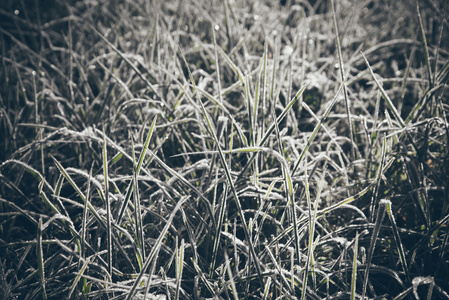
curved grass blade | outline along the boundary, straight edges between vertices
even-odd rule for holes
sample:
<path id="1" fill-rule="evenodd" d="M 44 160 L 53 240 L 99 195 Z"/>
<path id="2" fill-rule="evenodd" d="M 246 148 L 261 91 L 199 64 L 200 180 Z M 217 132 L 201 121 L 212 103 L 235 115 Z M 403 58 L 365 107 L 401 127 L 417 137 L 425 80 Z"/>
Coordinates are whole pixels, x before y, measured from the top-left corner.
<path id="1" fill-rule="evenodd" d="M 19 160 L 11 159 L 6 161 L 5 161 L 0 165 L 0 169 L 1 168 L 7 164 L 12 163 L 17 164 L 21 166 L 40 182 L 43 181 L 46 186 L 53 192 L 55 192 L 54 191 L 51 185 L 45 180 L 43 175 L 38 171 L 26 163 Z"/>
<path id="2" fill-rule="evenodd" d="M 241 84 L 244 86 L 245 84 L 244 76 L 242 71 L 240 69 L 230 58 L 224 51 L 221 47 L 217 47 L 217 49 L 220 53 L 225 59 L 228 63 L 229 65 L 234 71 L 237 75 Z"/>

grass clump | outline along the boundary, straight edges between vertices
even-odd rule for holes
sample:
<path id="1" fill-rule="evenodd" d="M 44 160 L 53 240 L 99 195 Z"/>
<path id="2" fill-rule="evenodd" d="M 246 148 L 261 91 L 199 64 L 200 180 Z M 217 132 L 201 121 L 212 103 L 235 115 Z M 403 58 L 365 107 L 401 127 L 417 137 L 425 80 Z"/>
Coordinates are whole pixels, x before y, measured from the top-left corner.
<path id="1" fill-rule="evenodd" d="M 449 50 L 445 2 L 381 1 L 102 1 L 57 1 L 51 5 L 38 1 L 6 1 L 1 5 L 0 146 L 0 276 L 0 294 L 4 299 L 61 298 L 82 299 L 201 299 L 280 298 L 321 299 L 334 298 L 443 299 L 449 297 L 447 248 L 448 240 L 448 91 Z"/>

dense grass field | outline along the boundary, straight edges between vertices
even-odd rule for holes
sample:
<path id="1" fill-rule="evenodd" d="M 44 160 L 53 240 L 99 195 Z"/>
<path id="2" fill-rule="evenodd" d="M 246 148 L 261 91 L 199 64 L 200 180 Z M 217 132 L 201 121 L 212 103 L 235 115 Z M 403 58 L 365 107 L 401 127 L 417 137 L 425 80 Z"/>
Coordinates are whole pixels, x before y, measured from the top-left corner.
<path id="1" fill-rule="evenodd" d="M 446 0 L 278 0 L 79 0 L 1 0 L 0 9 L 0 299 L 449 299 L 449 157 L 448 153 L 449 5 Z"/>

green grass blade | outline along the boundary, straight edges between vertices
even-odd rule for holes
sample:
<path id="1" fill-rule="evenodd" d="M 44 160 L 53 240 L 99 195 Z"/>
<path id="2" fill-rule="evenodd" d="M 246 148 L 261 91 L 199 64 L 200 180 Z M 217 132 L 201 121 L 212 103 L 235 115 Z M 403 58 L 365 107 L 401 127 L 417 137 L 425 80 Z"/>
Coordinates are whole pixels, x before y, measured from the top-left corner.
<path id="1" fill-rule="evenodd" d="M 267 297 L 269 297 L 269 293 L 271 285 L 271 281 L 272 281 L 271 277 L 268 277 L 264 288 L 263 298 L 262 299 L 264 300 L 269 299 L 271 299 Z"/>
<path id="2" fill-rule="evenodd" d="M 222 226 L 224 221 L 226 211 L 227 203 L 226 201 L 228 193 L 228 189 L 225 189 L 221 203 L 219 204 L 218 217 L 218 222 L 216 228 L 214 239 L 214 243 L 212 253 L 212 258 L 211 262 L 209 275 L 211 278 L 215 268 L 217 253 L 218 255 L 218 249 L 220 241 L 221 231 Z"/>
<path id="3" fill-rule="evenodd" d="M 140 173 L 141 168 L 147 151 L 155 126 L 157 119 L 157 115 L 156 115 L 153 120 L 152 124 L 151 124 L 149 132 L 145 141 L 145 143 L 141 153 L 139 159 L 136 169 L 136 175 L 137 177 Z"/>
<path id="4" fill-rule="evenodd" d="M 69 299 L 71 298 L 73 293 L 75 290 L 78 283 L 88 266 L 90 262 L 90 258 L 89 258 L 85 260 L 83 265 L 75 278 L 75 279 L 72 284 L 68 295 L 67 298 Z"/>
<path id="5" fill-rule="evenodd" d="M 254 123 L 252 107 L 253 106 L 253 102 L 251 98 L 249 76 L 246 76 L 245 81 L 244 89 L 246 101 L 249 129 L 249 136 L 250 142 L 249 140 L 249 145 L 254 145 L 255 141 L 254 140 Z"/>
<path id="6" fill-rule="evenodd" d="M 216 73 L 217 79 L 217 84 L 219 99 L 220 103 L 223 104 L 223 97 L 222 92 L 220 70 L 220 66 L 218 58 L 218 47 L 216 39 L 216 35 L 215 28 L 212 29 L 213 35 L 214 49 L 215 61 L 216 69 L 217 75 Z"/>
<path id="7" fill-rule="evenodd" d="M 377 240 L 385 213 L 385 209 L 387 205 L 387 201 L 389 201 L 384 199 L 380 201 L 377 213 L 376 222 L 374 225 L 373 233 L 372 233 L 370 245 L 368 251 L 365 270 L 363 287 L 362 294 L 362 299 L 365 299 L 366 291 L 368 284 L 369 276 L 369 272 Z"/>
<path id="8" fill-rule="evenodd" d="M 225 258 L 226 270 L 228 274 L 229 280 L 231 285 L 231 289 L 234 299 L 234 300 L 238 300 L 239 299 L 237 290 L 235 284 L 235 282 L 229 262 L 230 261 L 227 253 L 226 251 L 224 252 Z"/>
<path id="9" fill-rule="evenodd" d="M 386 200 L 386 211 L 391 223 L 392 227 L 393 234 L 396 245 L 400 258 L 401 263 L 405 274 L 407 282 L 410 286 L 411 282 L 411 281 L 408 267 L 405 254 L 403 245 L 400 236 L 399 232 L 392 209 L 392 204 L 390 200 Z"/>
<path id="10" fill-rule="evenodd" d="M 86 196 L 87 194 L 87 201 L 84 202 L 83 209 L 82 219 L 81 232 L 81 239 L 80 241 L 81 245 L 80 252 L 80 257 L 83 259 L 87 258 L 86 257 L 86 248 L 87 240 L 86 242 L 87 232 L 87 227 L 88 209 L 87 204 L 89 201 L 91 196 L 90 192 L 91 186 L 92 170 L 93 166 L 92 166 L 89 172 L 89 176 L 88 180 L 87 189 Z"/>
<path id="11" fill-rule="evenodd" d="M 290 208 L 291 215 L 291 219 L 293 223 L 295 245 L 296 255 L 298 262 L 298 266 L 300 263 L 300 242 L 297 225 L 296 205 L 295 201 L 295 197 L 293 189 L 293 184 L 291 179 L 291 175 L 287 164 L 285 160 L 284 152 L 284 148 L 281 140 L 278 123 L 274 121 L 276 137 L 278 144 L 279 152 L 283 154 L 278 156 L 282 157 L 281 163 L 284 162 L 282 165 L 282 172 L 286 191 L 285 191 L 287 202 L 287 204 Z M 275 113 L 274 109 L 275 105 L 273 105 L 272 108 L 273 119 L 275 119 Z"/>
<path id="12" fill-rule="evenodd" d="M 221 47 L 217 47 L 218 52 L 223 56 L 229 65 L 237 75 L 241 84 L 244 86 L 245 84 L 245 77 L 240 69 L 231 59 L 224 51 Z"/>
<path id="13" fill-rule="evenodd" d="M 192 258 L 191 257 L 191 261 L 194 266 L 195 270 L 198 274 L 201 280 L 208 291 L 211 295 L 215 295 L 214 289 L 213 288 L 209 281 L 207 279 L 205 275 L 202 271 L 200 267 L 196 261 Z M 215 300 L 218 297 L 214 297 Z M 199 296 L 198 294 L 197 297 Z"/>
<path id="14" fill-rule="evenodd" d="M 140 200 L 138 176 L 143 160 L 145 156 L 146 149 L 148 149 L 148 145 L 150 137 L 152 131 L 151 129 L 148 136 L 143 149 L 139 158 L 139 161 L 136 165 L 134 145 L 134 141 L 132 139 L 132 151 L 133 167 L 134 165 L 132 179 L 130 184 L 130 188 L 132 188 L 132 193 L 133 197 L 134 201 L 134 214 L 136 230 L 136 241 L 138 250 L 136 253 L 137 259 L 141 268 L 143 263 L 145 259 L 144 234 L 143 229 L 143 225 L 141 211 Z M 124 211 L 122 209 L 122 214 Z M 129 190 L 128 193 L 131 193 Z M 154 126 L 154 120 L 153 123 Z"/>
<path id="15" fill-rule="evenodd" d="M 133 165 L 137 167 L 135 167 L 135 174 L 136 180 L 139 175 L 142 167 L 145 156 L 146 155 L 151 138 L 154 131 L 155 126 L 157 119 L 157 114 L 154 118 L 147 136 L 138 161 L 137 165 L 136 165 L 134 155 L 134 150 L 133 153 Z M 133 179 L 130 183 L 127 189 L 127 192 L 119 213 L 117 220 L 117 224 L 121 224 L 122 219 L 125 212 L 128 206 L 129 200 L 130 200 L 134 190 L 134 186 L 135 180 Z"/>
<path id="16" fill-rule="evenodd" d="M 289 294 L 293 294 L 293 291 L 291 285 L 287 280 L 280 266 L 275 257 L 270 249 L 266 244 L 265 247 L 265 252 L 267 252 L 271 261 L 278 273 L 283 283 L 288 290 Z"/>
<path id="17" fill-rule="evenodd" d="M 44 181 L 41 181 L 38 187 L 39 193 L 41 197 L 44 201 L 47 206 L 56 214 L 60 214 L 60 212 L 58 208 L 51 202 L 43 191 L 43 189 Z"/>
<path id="18" fill-rule="evenodd" d="M 176 250 L 176 288 L 175 299 L 177 300 L 179 299 L 179 295 L 182 277 L 183 271 L 184 262 L 184 258 L 185 246 L 184 239 L 182 239 L 181 242 L 180 248 Z"/>
<path id="19" fill-rule="evenodd" d="M 270 126 L 267 130 L 263 137 L 261 139 L 258 144 L 259 147 L 264 146 L 264 145 L 274 130 L 275 130 L 276 124 L 278 124 L 282 121 L 293 106 L 301 96 L 305 89 L 306 89 L 307 85 L 304 85 L 296 94 L 295 96 L 288 104 L 277 118 Z M 253 154 L 248 161 L 239 174 L 238 179 L 242 178 L 243 176 L 251 165 L 257 155 Z M 293 175 L 293 171 L 291 174 Z"/>

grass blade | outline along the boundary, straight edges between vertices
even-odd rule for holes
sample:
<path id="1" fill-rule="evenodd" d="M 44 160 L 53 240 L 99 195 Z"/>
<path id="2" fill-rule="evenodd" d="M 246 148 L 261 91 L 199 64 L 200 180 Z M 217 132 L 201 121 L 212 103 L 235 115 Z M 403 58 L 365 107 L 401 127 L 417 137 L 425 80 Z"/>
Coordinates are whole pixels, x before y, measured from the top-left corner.
<path id="1" fill-rule="evenodd" d="M 145 156 L 146 155 L 151 138 L 154 131 L 155 126 L 157 119 L 157 114 L 154 118 L 147 136 L 138 161 L 137 165 L 135 164 L 134 151 L 133 152 L 133 164 L 135 167 L 135 169 L 134 173 L 136 180 L 140 173 L 140 172 Z M 121 221 L 123 217 L 124 213 L 127 208 L 130 199 L 133 191 L 134 191 L 134 184 L 135 180 L 131 180 L 127 190 L 127 194 L 126 195 L 118 216 L 117 220 L 117 224 L 121 224 Z"/>
<path id="2" fill-rule="evenodd" d="M 406 278 L 408 284 L 411 284 L 410 276 L 408 267 L 404 250 L 402 242 L 400 237 L 398 228 L 391 208 L 392 204 L 390 200 L 386 200 L 385 203 L 386 207 L 386 211 L 391 223 L 392 227 L 393 234 L 396 245 L 400 258 L 400 259 Z"/>
<path id="3" fill-rule="evenodd" d="M 359 233 L 357 232 L 355 237 L 354 248 L 353 266 L 351 281 L 351 300 L 355 300 L 356 298 L 356 292 L 357 272 L 357 265 L 358 249 L 358 245 Z"/>
<path id="4" fill-rule="evenodd" d="M 227 253 L 226 251 L 224 252 L 225 258 L 226 270 L 228 274 L 229 280 L 231 284 L 231 288 L 234 299 L 234 300 L 238 300 L 239 299 L 237 290 L 235 284 L 235 282 L 229 262 L 229 258 Z"/>
<path id="5" fill-rule="evenodd" d="M 362 51 L 361 54 L 367 66 L 370 71 L 372 76 L 384 99 L 387 103 L 387 105 L 390 109 L 397 122 L 398 122 L 402 129 L 406 128 L 406 124 L 400 115 L 389 96 L 388 95 L 383 88 L 381 84 L 376 77 L 368 61 Z"/>
<path id="6" fill-rule="evenodd" d="M 42 216 L 39 220 L 38 227 L 37 240 L 36 249 L 38 261 L 38 265 L 39 275 L 42 292 L 42 298 L 47 300 L 46 283 L 44 267 L 44 259 L 42 243 Z"/>
<path id="7" fill-rule="evenodd" d="M 301 295 L 301 300 L 303 300 L 306 298 L 308 277 L 309 269 L 310 261 L 311 263 L 313 252 L 312 254 L 314 235 L 315 228 L 316 212 L 316 207 L 315 210 L 315 214 L 312 213 L 310 194 L 309 181 L 307 171 L 307 160 L 305 160 L 304 165 L 305 165 L 304 169 L 305 185 L 304 189 L 305 189 L 306 198 L 308 209 L 308 233 L 309 237 L 308 242 L 308 247 L 306 263 L 304 268 L 303 281 L 303 285 Z"/>
<path id="8" fill-rule="evenodd" d="M 366 290 L 368 285 L 369 275 L 369 271 L 377 239 L 382 223 L 384 217 L 385 211 L 386 205 L 387 207 L 388 200 L 384 199 L 380 201 L 379 206 L 377 213 L 376 221 L 372 235 L 369 250 L 368 248 L 368 253 L 366 263 L 363 287 L 362 294 L 362 299 L 365 299 Z"/>
<path id="9" fill-rule="evenodd" d="M 370 221 L 373 222 L 374 220 L 374 212 L 377 199 L 383 174 L 384 164 L 385 164 L 386 148 L 386 137 L 384 134 L 381 155 L 381 161 L 378 168 L 379 168 L 376 181 L 376 185 L 374 187 L 373 195 L 371 201 L 369 213 L 370 213 Z"/>
<path id="10" fill-rule="evenodd" d="M 184 256 L 185 246 L 184 239 L 182 239 L 181 242 L 180 248 L 176 250 L 176 289 L 175 300 L 178 300 L 179 298 L 180 287 L 182 278 L 184 262 Z"/>
<path id="11" fill-rule="evenodd" d="M 52 158 L 55 164 L 61 173 L 64 177 L 71 185 L 72 186 L 83 201 L 83 202 L 87 202 L 87 206 L 89 209 L 100 223 L 106 227 L 105 223 L 103 219 L 98 213 L 97 211 L 87 199 L 86 197 L 71 177 L 60 163 L 52 155 Z"/>
<path id="12" fill-rule="evenodd" d="M 105 37 L 92 26 L 91 28 L 107 45 L 113 49 L 113 51 L 117 53 L 128 65 L 128 66 L 132 68 L 144 82 L 157 97 L 159 99 L 160 99 L 162 102 L 164 98 L 159 95 L 155 86 L 152 85 L 141 72 L 137 67 L 137 66 L 130 61 L 126 56 Z M 164 104 L 168 108 L 167 103 L 164 102 Z"/>
<path id="13" fill-rule="evenodd" d="M 218 216 L 218 222 L 216 228 L 212 253 L 212 257 L 209 275 L 211 278 L 214 271 L 216 262 L 216 258 L 218 253 L 219 241 L 220 243 L 221 230 L 225 217 L 227 203 L 226 201 L 228 193 L 228 189 L 225 189 L 221 203 L 219 205 Z"/>
<path id="14" fill-rule="evenodd" d="M 350 103 L 348 98 L 348 94 L 346 84 L 343 60 L 342 56 L 340 40 L 339 32 L 338 30 L 336 14 L 334 4 L 334 0 L 330 0 L 331 4 L 333 17 L 333 25 L 335 33 L 336 39 L 336 43 L 338 62 L 339 64 L 340 76 L 343 86 L 343 93 L 345 101 L 345 106 L 349 127 L 351 143 L 351 152 L 352 158 L 354 161 L 355 157 L 355 152 L 354 145 L 356 145 L 354 135 L 353 120 L 352 122 Z"/>
<path id="15" fill-rule="evenodd" d="M 112 276 L 112 237 L 111 214 L 111 210 L 109 196 L 109 180 L 108 167 L 107 144 L 105 138 L 105 134 L 103 131 L 103 147 L 102 151 L 103 165 L 103 169 L 104 185 L 105 189 L 104 194 L 104 199 L 106 207 L 106 223 L 107 245 L 107 257 L 108 271 L 110 276 Z"/>
<path id="16" fill-rule="evenodd" d="M 430 63 L 429 49 L 428 48 L 427 42 L 426 35 L 423 24 L 419 6 L 419 1 L 415 0 L 417 9 L 417 13 L 419 22 L 420 31 L 422 42 L 424 53 L 424 57 L 426 65 L 430 87 L 431 90 L 434 86 L 432 71 Z"/>
<path id="17" fill-rule="evenodd" d="M 72 284 L 67 298 L 70 299 L 72 295 L 75 290 L 78 283 L 88 266 L 90 262 L 90 258 L 89 258 L 85 260 L 83 265 L 75 278 L 75 279 Z"/>

